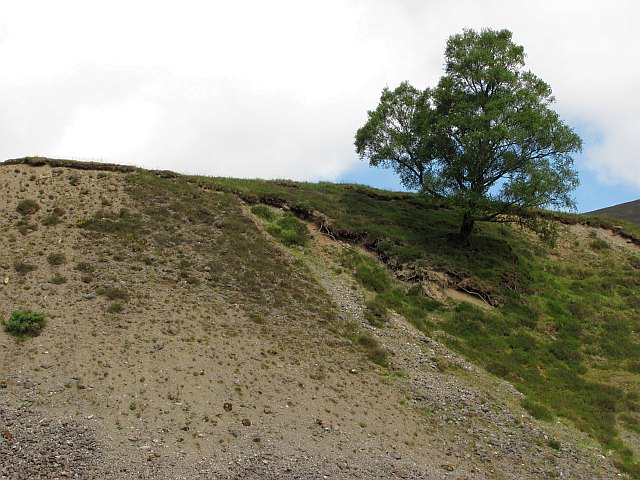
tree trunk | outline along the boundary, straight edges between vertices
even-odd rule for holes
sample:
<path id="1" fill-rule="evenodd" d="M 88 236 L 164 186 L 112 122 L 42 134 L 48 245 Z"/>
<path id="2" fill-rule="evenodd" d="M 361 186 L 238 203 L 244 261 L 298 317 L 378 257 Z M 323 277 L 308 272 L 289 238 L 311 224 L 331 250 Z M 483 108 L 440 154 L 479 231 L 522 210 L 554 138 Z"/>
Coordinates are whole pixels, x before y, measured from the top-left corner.
<path id="1" fill-rule="evenodd" d="M 475 218 L 474 220 L 473 216 L 468 212 L 463 213 L 463 219 L 460 231 L 460 240 L 463 245 L 468 245 L 470 236 L 473 230 Z"/>

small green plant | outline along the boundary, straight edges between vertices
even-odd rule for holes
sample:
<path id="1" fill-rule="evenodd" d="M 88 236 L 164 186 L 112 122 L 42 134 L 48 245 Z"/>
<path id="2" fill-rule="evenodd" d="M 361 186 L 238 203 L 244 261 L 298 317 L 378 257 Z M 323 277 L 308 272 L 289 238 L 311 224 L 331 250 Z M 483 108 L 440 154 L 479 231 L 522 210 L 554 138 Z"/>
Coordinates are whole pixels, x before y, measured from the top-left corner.
<path id="1" fill-rule="evenodd" d="M 18 221 L 16 225 L 19 232 L 23 235 L 27 235 L 27 234 L 38 230 L 38 228 L 37 224 L 29 222 L 26 218 L 26 217 Z"/>
<path id="2" fill-rule="evenodd" d="M 260 324 L 265 324 L 266 322 L 264 318 L 261 315 L 257 314 L 250 314 L 249 317 L 250 320 L 255 323 Z"/>
<path id="3" fill-rule="evenodd" d="M 62 253 L 51 253 L 47 256 L 47 260 L 50 265 L 56 265 L 56 266 L 64 264 L 66 262 L 66 258 L 64 254 Z"/>
<path id="4" fill-rule="evenodd" d="M 69 184 L 72 186 L 77 186 L 80 182 L 80 177 L 78 174 L 72 173 L 69 177 Z"/>
<path id="5" fill-rule="evenodd" d="M 522 406 L 527 410 L 530 415 L 539 420 L 548 421 L 554 420 L 554 416 L 552 412 L 547 408 L 543 405 L 537 402 L 533 401 L 529 399 L 522 400 Z"/>
<path id="6" fill-rule="evenodd" d="M 24 261 L 20 260 L 16 260 L 14 263 L 14 268 L 16 272 L 22 275 L 25 275 L 36 269 L 37 267 Z"/>
<path id="7" fill-rule="evenodd" d="M 266 205 L 262 204 L 258 204 L 251 208 L 251 212 L 257 216 L 258 216 L 269 222 L 273 221 L 278 217 L 275 213 L 271 208 Z"/>
<path id="8" fill-rule="evenodd" d="M 307 242 L 309 234 L 307 226 L 301 221 L 291 214 L 287 214 L 282 217 L 267 227 L 267 231 L 287 246 L 305 246 Z"/>
<path id="9" fill-rule="evenodd" d="M 120 303 L 117 302 L 112 304 L 107 308 L 107 312 L 109 313 L 116 314 L 120 313 L 124 310 L 124 306 Z"/>
<path id="10" fill-rule="evenodd" d="M 561 446 L 561 444 L 558 440 L 554 439 L 550 439 L 548 442 L 549 447 L 556 450 L 560 450 Z"/>
<path id="11" fill-rule="evenodd" d="M 83 273 L 93 273 L 95 269 L 94 266 L 86 262 L 79 262 L 75 265 L 75 269 Z"/>
<path id="12" fill-rule="evenodd" d="M 605 240 L 603 239 L 593 239 L 589 244 L 590 248 L 595 251 L 600 251 L 607 250 L 611 248 L 610 244 Z"/>
<path id="13" fill-rule="evenodd" d="M 42 220 L 42 224 L 45 226 L 51 226 L 59 224 L 61 220 L 60 217 L 59 217 L 55 215 L 51 214 L 47 216 Z"/>
<path id="14" fill-rule="evenodd" d="M 374 292 L 381 293 L 385 292 L 390 288 L 391 284 L 389 277 L 385 269 L 375 260 L 359 253 L 353 249 L 346 249 L 341 253 L 340 261 L 343 266 L 352 270 L 357 281 L 367 289 Z"/>
<path id="15" fill-rule="evenodd" d="M 46 226 L 58 225 L 61 221 L 61 217 L 66 213 L 64 209 L 60 207 L 55 207 L 50 214 L 43 219 L 42 224 Z"/>
<path id="16" fill-rule="evenodd" d="M 24 216 L 29 215 L 36 213 L 40 209 L 39 204 L 35 200 L 31 199 L 24 199 L 19 202 L 16 208 L 17 212 Z"/>
<path id="17" fill-rule="evenodd" d="M 388 366 L 387 356 L 388 358 L 388 351 L 384 349 L 374 337 L 367 333 L 358 336 L 358 343 L 365 351 L 368 359 L 374 363 L 383 366 Z"/>
<path id="18" fill-rule="evenodd" d="M 50 281 L 52 284 L 59 285 L 63 284 L 67 282 L 67 279 L 59 274 L 57 274 L 53 277 L 52 277 Z"/>
<path id="19" fill-rule="evenodd" d="M 117 300 L 128 301 L 129 297 L 128 293 L 124 290 L 112 287 L 108 287 L 104 288 L 100 288 L 96 291 L 98 295 L 102 295 L 112 301 Z"/>
<path id="20" fill-rule="evenodd" d="M 378 328 L 382 328 L 387 320 L 388 310 L 386 306 L 382 300 L 378 296 L 372 300 L 366 303 L 366 308 L 364 312 L 365 317 L 370 324 Z"/>
<path id="21" fill-rule="evenodd" d="M 46 324 L 46 314 L 38 312 L 16 310 L 12 312 L 10 317 L 4 324 L 4 329 L 9 333 L 16 336 L 34 336 L 38 334 Z"/>

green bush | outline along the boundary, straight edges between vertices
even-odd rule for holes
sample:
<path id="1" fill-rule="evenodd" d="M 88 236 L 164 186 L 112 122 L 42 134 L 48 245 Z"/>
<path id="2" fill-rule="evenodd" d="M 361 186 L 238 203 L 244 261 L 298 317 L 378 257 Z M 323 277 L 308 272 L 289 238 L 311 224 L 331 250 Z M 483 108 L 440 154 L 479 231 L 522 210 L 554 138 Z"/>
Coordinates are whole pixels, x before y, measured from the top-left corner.
<path id="1" fill-rule="evenodd" d="M 54 284 L 55 285 L 59 285 L 63 284 L 67 282 L 67 279 L 59 274 L 56 274 L 55 276 L 51 278 L 50 283 Z"/>
<path id="2" fill-rule="evenodd" d="M 22 275 L 25 275 L 32 271 L 36 269 L 37 267 L 26 262 L 21 260 L 18 260 L 14 262 L 14 268 L 16 272 Z"/>
<path id="3" fill-rule="evenodd" d="M 51 253 L 47 256 L 47 260 L 49 264 L 54 265 L 61 265 L 65 263 L 66 262 L 66 258 L 64 254 L 60 253 Z"/>
<path id="4" fill-rule="evenodd" d="M 45 226 L 51 226 L 56 225 L 60 223 L 60 217 L 59 217 L 55 215 L 51 214 L 47 216 L 42 220 L 42 224 Z"/>
<path id="5" fill-rule="evenodd" d="M 79 262 L 75 265 L 75 269 L 83 273 L 93 273 L 95 270 L 94 266 L 86 262 Z"/>
<path id="6" fill-rule="evenodd" d="M 383 267 L 375 260 L 359 253 L 352 249 L 345 249 L 341 255 L 340 262 L 344 267 L 352 269 L 356 280 L 363 286 L 371 291 L 379 293 L 385 292 L 391 287 L 391 282 L 384 267 Z"/>
<path id="7" fill-rule="evenodd" d="M 11 334 L 17 336 L 34 336 L 38 334 L 46 324 L 46 317 L 45 313 L 17 310 L 13 312 L 8 320 L 4 322 L 4 329 Z"/>
<path id="8" fill-rule="evenodd" d="M 20 200 L 16 208 L 17 212 L 24 216 L 36 213 L 40 209 L 39 204 L 34 200 L 30 199 Z"/>
<path id="9" fill-rule="evenodd" d="M 268 227 L 267 231 L 287 246 L 305 246 L 307 242 L 309 233 L 306 225 L 291 214 L 286 214 Z"/>
<path id="10" fill-rule="evenodd" d="M 97 289 L 97 294 L 102 295 L 112 301 L 117 300 L 128 301 L 129 297 L 128 293 L 124 290 L 112 287 L 108 287 L 102 288 Z"/>
<path id="11" fill-rule="evenodd" d="M 120 303 L 117 302 L 112 304 L 107 308 L 107 312 L 110 313 L 115 314 L 120 313 L 124 310 L 124 306 Z"/>
<path id="12" fill-rule="evenodd" d="M 367 333 L 366 333 L 359 336 L 357 340 L 359 345 L 365 350 L 368 359 L 374 363 L 383 366 L 388 366 L 388 351 L 384 349 L 374 337 Z"/>
<path id="13" fill-rule="evenodd" d="M 607 250 L 611 248 L 610 244 L 605 240 L 603 239 L 594 239 L 596 240 L 592 240 L 589 244 L 590 248 L 595 251 L 600 251 Z"/>
<path id="14" fill-rule="evenodd" d="M 276 214 L 271 208 L 266 205 L 262 204 L 258 204 L 251 208 L 251 212 L 267 221 L 271 222 L 276 219 Z"/>
<path id="15" fill-rule="evenodd" d="M 522 405 L 534 418 L 545 421 L 553 421 L 554 417 L 553 413 L 547 408 L 543 405 L 537 402 L 533 401 L 529 399 L 524 399 Z"/>
<path id="16" fill-rule="evenodd" d="M 366 302 L 366 308 L 364 312 L 365 317 L 370 324 L 378 328 L 382 328 L 387 320 L 388 314 L 388 310 L 386 306 L 382 300 L 378 296 L 374 299 Z"/>

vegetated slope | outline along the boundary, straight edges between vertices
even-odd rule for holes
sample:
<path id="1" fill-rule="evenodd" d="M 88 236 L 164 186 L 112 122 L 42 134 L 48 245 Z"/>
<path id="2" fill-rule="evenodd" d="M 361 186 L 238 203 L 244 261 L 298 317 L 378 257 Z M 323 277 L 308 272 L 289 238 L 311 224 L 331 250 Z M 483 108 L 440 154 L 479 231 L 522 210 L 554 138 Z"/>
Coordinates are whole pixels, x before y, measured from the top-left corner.
<path id="1" fill-rule="evenodd" d="M 636 200 L 596 210 L 588 213 L 588 215 L 592 215 L 610 217 L 627 221 L 632 222 L 640 223 L 640 200 Z"/>
<path id="2" fill-rule="evenodd" d="M 510 228 L 486 226 L 470 251 L 458 249 L 446 239 L 455 229 L 455 216 L 416 197 L 351 186 L 207 179 L 100 166 L 106 170 L 80 170 L 42 161 L 38 165 L 0 165 L 0 179 L 6 194 L 0 206 L 4 248 L 0 252 L 0 315 L 4 320 L 17 308 L 46 312 L 50 320 L 39 337 L 16 340 L 4 331 L 0 336 L 0 431 L 0 471 L 10 477 L 43 477 L 124 478 L 140 474 L 154 478 L 246 477 L 254 478 L 546 478 L 552 475 L 573 478 L 614 478 L 610 460 L 631 471 L 634 458 L 624 448 L 637 448 L 637 391 L 633 291 L 637 291 L 638 258 L 622 239 L 574 225 L 552 252 Z M 443 342 L 515 384 L 527 398 L 444 346 Z M 606 460 L 586 435 L 575 431 L 574 423 L 610 450 Z M 310 239 L 291 212 L 311 220 Z M 492 307 L 477 308 L 448 298 L 461 296 Z M 374 251 L 396 272 L 392 275 L 370 252 Z M 559 421 L 541 422 L 527 415 L 521 403 L 535 416 Z"/>

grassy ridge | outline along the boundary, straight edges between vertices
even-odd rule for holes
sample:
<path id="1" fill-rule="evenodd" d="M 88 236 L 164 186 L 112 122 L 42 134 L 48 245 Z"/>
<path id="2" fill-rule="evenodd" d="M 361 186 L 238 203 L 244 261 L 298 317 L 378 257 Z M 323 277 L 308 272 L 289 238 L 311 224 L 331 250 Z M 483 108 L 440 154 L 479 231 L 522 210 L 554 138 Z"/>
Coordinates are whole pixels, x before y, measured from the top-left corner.
<path id="1" fill-rule="evenodd" d="M 363 285 L 376 294 L 367 314 L 372 323 L 382 325 L 386 308 L 399 312 L 427 334 L 445 331 L 444 341 L 497 375 L 514 383 L 527 397 L 524 406 L 536 417 L 548 420 L 556 415 L 568 418 L 614 453 L 614 460 L 621 469 L 640 479 L 636 454 L 619 438 L 620 427 L 632 435 L 640 433 L 640 328 L 637 321 L 640 304 L 640 257 L 610 247 L 604 240 L 595 238 L 568 246 L 562 260 L 549 256 L 548 248 L 507 225 L 482 224 L 467 250 L 451 240 L 458 228 L 458 215 L 418 196 L 385 192 L 361 186 L 215 179 L 201 179 L 208 187 L 236 193 L 250 201 L 286 205 L 303 215 L 312 210 L 326 217 L 331 229 L 344 238 L 351 238 L 371 247 L 392 267 L 431 268 L 447 272 L 474 290 L 484 293 L 499 307 L 488 311 L 465 303 L 452 307 L 442 306 L 420 295 L 419 289 L 396 282 L 371 259 L 353 252 L 343 262 Z M 587 219 L 593 225 L 600 225 L 601 219 Z M 577 223 L 575 218 L 566 218 L 567 223 Z M 625 225 L 625 229 L 633 231 L 634 225 Z"/>
<path id="2" fill-rule="evenodd" d="M 117 236 L 132 252 L 151 247 L 167 258 L 175 258 L 186 281 L 209 281 L 246 306 L 260 320 L 277 310 L 305 309 L 327 320 L 335 314 L 316 284 L 294 274 L 277 259 L 277 254 L 257 233 L 248 219 L 241 214 L 237 195 L 251 203 L 286 206 L 298 216 L 312 217 L 339 238 L 354 240 L 377 252 L 391 269 L 411 269 L 418 281 L 424 268 L 443 271 L 470 291 L 476 291 L 498 308 L 487 310 L 464 304 L 447 306 L 422 296 L 419 283 L 401 283 L 375 260 L 350 250 L 341 261 L 375 297 L 367 306 L 367 319 L 382 327 L 389 308 L 398 312 L 427 334 L 434 335 L 499 376 L 513 382 L 527 397 L 524 406 L 536 417 L 549 420 L 558 415 L 569 419 L 602 443 L 621 469 L 640 479 L 637 457 L 640 439 L 640 255 L 616 248 L 597 236 L 565 245 L 562 255 L 549 255 L 549 249 L 514 228 L 493 224 L 481 224 L 468 249 L 450 241 L 459 228 L 458 214 L 417 195 L 386 192 L 362 186 L 194 177 L 160 176 L 139 170 L 128 173 L 129 193 L 140 202 L 141 212 L 102 212 L 80 226 L 91 231 Z M 209 279 L 192 269 L 187 259 L 181 257 L 181 245 L 192 244 L 216 276 Z M 284 239 L 297 237 L 295 224 L 273 218 L 273 234 Z M 621 224 L 630 235 L 640 236 L 639 225 Z M 590 225 L 614 226 L 601 218 L 586 219 Z M 560 220 L 575 224 L 581 217 L 566 215 Z M 366 348 L 368 340 L 356 340 Z M 619 435 L 625 431 L 626 445 Z"/>

